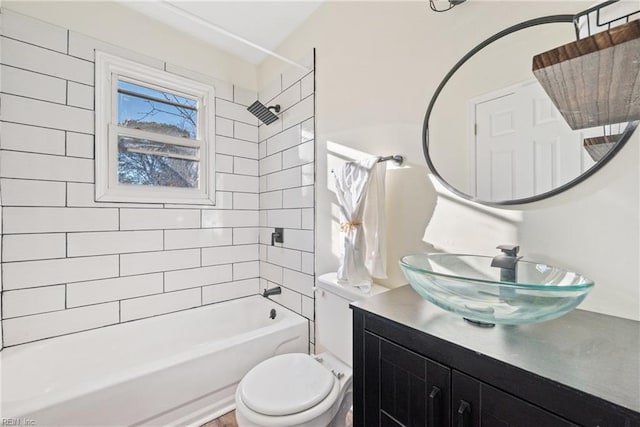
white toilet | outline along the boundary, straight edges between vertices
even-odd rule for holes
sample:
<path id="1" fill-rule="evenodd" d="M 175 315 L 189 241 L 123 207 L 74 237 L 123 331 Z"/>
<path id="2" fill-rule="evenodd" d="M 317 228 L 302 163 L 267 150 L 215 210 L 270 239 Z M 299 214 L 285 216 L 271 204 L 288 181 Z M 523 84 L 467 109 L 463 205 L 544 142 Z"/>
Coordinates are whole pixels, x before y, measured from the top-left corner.
<path id="1" fill-rule="evenodd" d="M 236 392 L 236 416 L 239 427 L 330 426 L 342 427 L 347 412 L 351 406 L 352 384 L 352 314 L 348 304 L 354 301 L 386 291 L 384 287 L 374 285 L 368 295 L 355 288 L 345 288 L 337 283 L 336 273 L 328 273 L 317 278 L 316 307 L 316 348 L 322 352 L 314 356 L 300 353 L 278 355 L 260 363 L 247 373 L 241 381 Z"/>

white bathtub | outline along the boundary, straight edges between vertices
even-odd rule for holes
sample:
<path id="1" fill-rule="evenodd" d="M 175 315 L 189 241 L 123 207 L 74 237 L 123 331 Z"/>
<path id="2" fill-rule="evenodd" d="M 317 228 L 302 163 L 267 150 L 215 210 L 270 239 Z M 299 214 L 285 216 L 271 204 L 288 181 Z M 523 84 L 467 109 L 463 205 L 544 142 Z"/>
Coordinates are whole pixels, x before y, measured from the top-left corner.
<path id="1" fill-rule="evenodd" d="M 199 425 L 233 408 L 235 387 L 245 373 L 259 362 L 276 354 L 308 351 L 308 323 L 306 319 L 260 296 L 255 296 L 133 322 L 26 344 L 5 349 L 0 354 L 0 368 L 2 387 L 1 418 L 19 418 L 24 426 L 32 419 L 36 426 L 130 426 L 137 425 L 182 426 Z M 269 316 L 272 307 L 278 315 L 273 321 Z"/>

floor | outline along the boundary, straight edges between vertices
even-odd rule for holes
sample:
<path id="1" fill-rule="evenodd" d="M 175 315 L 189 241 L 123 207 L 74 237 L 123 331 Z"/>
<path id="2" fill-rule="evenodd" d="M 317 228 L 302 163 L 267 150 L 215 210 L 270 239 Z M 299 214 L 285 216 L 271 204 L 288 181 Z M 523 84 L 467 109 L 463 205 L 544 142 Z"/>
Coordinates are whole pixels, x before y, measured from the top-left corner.
<path id="1" fill-rule="evenodd" d="M 235 410 L 224 415 L 205 424 L 200 427 L 238 427 L 235 416 Z"/>
<path id="2" fill-rule="evenodd" d="M 238 427 L 235 416 L 235 410 L 224 415 L 201 426 L 202 427 Z M 352 416 L 352 411 L 349 411 L 346 416 L 345 423 L 345 427 L 352 427 L 353 423 Z"/>

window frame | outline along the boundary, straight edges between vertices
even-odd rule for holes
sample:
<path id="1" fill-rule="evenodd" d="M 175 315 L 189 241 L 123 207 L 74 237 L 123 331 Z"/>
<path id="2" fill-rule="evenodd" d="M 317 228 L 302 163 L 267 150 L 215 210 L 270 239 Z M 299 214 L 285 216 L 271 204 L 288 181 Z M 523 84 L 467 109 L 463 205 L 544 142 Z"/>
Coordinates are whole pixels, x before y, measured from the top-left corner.
<path id="1" fill-rule="evenodd" d="M 202 83 L 158 69 L 96 50 L 95 63 L 95 193 L 96 201 L 103 202 L 190 204 L 200 204 L 215 205 L 215 90 L 213 86 Z M 199 148 L 199 188 L 169 187 L 118 183 L 118 136 L 127 136 L 146 139 L 161 143 Z M 118 84 L 120 80 L 132 83 L 195 100 L 197 108 L 196 139 L 185 139 L 144 130 L 122 127 L 118 125 Z"/>

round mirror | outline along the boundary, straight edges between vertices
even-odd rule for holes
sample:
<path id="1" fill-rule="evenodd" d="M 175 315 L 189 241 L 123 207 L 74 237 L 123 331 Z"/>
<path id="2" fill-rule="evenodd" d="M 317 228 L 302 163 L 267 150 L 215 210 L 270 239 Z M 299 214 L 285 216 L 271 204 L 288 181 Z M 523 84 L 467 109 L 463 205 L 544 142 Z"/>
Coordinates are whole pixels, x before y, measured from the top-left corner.
<path id="1" fill-rule="evenodd" d="M 465 198 L 486 204 L 497 205 L 527 203 L 551 196 L 567 189 L 588 177 L 609 160 L 630 137 L 639 122 L 613 118 L 595 126 L 570 126 L 532 70 L 534 56 L 577 40 L 572 15 L 557 15 L 527 21 L 509 28 L 484 41 L 461 59 L 446 76 L 436 91 L 425 116 L 423 141 L 426 160 L 434 174 L 452 191 Z M 572 86 L 571 78 L 563 75 L 566 80 L 554 82 L 560 87 Z"/>

